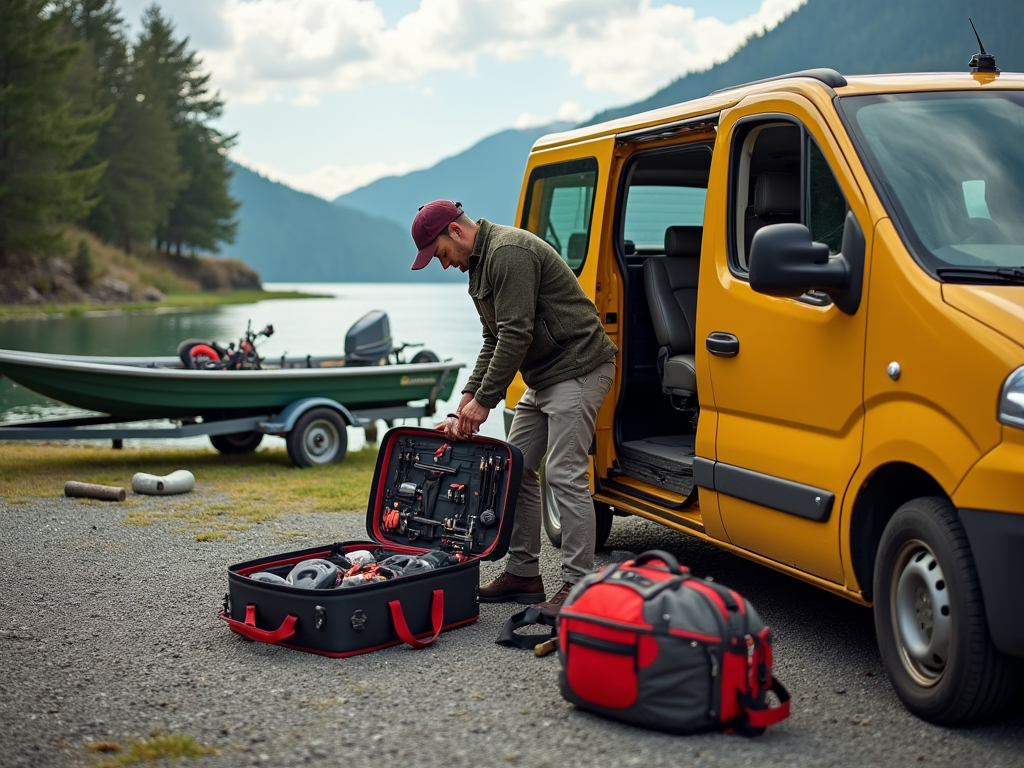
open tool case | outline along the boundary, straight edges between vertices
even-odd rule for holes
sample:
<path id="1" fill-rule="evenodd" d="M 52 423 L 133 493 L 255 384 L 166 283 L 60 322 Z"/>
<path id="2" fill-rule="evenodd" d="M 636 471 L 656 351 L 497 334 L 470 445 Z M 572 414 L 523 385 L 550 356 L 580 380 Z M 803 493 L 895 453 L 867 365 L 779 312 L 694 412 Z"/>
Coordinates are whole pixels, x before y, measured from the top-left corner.
<path id="1" fill-rule="evenodd" d="M 235 632 L 251 639 L 340 658 L 406 642 L 415 648 L 431 644 L 441 631 L 473 622 L 478 618 L 479 562 L 483 559 L 499 559 L 507 553 L 522 469 L 522 456 L 516 447 L 496 439 L 478 436 L 468 441 L 448 442 L 438 430 L 398 426 L 383 436 L 368 502 L 366 525 L 369 540 L 341 542 L 241 563 L 228 567 L 229 590 L 221 616 Z M 395 554 L 421 555 L 430 551 L 446 553 L 458 562 L 435 569 L 353 586 L 314 589 L 255 580 L 252 575 L 270 573 L 283 578 L 301 561 L 318 558 L 344 562 L 344 556 L 360 550 L 370 550 L 378 561 Z"/>

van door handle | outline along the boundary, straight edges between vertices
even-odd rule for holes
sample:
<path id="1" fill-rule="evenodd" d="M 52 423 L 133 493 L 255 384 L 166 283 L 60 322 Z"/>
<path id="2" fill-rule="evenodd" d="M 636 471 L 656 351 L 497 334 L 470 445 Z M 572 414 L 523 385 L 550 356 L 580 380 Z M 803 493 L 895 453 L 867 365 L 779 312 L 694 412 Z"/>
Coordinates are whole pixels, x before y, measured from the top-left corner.
<path id="1" fill-rule="evenodd" d="M 737 355 L 739 351 L 739 341 L 737 337 L 732 334 L 723 332 L 713 332 L 706 338 L 706 348 L 712 354 L 721 357 L 732 357 Z"/>

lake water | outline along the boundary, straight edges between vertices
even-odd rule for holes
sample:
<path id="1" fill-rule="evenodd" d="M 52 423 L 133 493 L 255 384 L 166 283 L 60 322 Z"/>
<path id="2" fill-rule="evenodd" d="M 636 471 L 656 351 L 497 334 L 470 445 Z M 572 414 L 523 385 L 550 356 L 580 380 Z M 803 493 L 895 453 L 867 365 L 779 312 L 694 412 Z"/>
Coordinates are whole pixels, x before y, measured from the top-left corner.
<path id="1" fill-rule="evenodd" d="M 0 348 L 75 355 L 152 356 L 174 355 L 179 341 L 188 338 L 214 339 L 224 344 L 239 340 L 250 318 L 255 329 L 272 323 L 276 333 L 259 345 L 260 356 L 342 354 L 345 333 L 356 320 L 374 308 L 387 311 L 395 343 L 421 343 L 441 358 L 465 363 L 454 390 L 453 403 L 437 403 L 440 415 L 454 409 L 481 345 L 481 326 L 465 284 L 265 284 L 269 290 L 295 290 L 328 295 L 321 299 L 275 300 L 194 311 L 155 311 L 131 313 L 90 314 L 86 316 L 0 319 Z M 85 412 L 53 402 L 0 378 L 0 422 L 81 415 Z M 127 441 L 126 445 L 163 445 L 179 447 L 209 445 L 206 437 L 175 440 Z M 493 412 L 481 430 L 486 436 L 503 437 L 501 404 Z M 349 428 L 349 449 L 356 450 L 363 445 L 363 430 Z M 266 437 L 263 445 L 283 445 L 283 438 Z"/>

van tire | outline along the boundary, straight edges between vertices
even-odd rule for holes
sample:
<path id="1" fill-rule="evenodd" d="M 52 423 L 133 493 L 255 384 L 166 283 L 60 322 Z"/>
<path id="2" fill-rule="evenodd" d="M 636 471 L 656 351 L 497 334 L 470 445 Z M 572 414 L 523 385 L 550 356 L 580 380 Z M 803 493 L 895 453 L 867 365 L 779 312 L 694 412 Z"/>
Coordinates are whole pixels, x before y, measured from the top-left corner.
<path id="1" fill-rule="evenodd" d="M 341 462 L 345 457 L 347 450 L 347 437 L 346 422 L 338 412 L 331 408 L 323 407 L 312 409 L 301 416 L 286 437 L 286 446 L 289 458 L 296 467 L 303 468 Z"/>
<path id="2" fill-rule="evenodd" d="M 542 463 L 539 473 L 541 492 L 541 508 L 544 530 L 549 540 L 554 547 L 561 548 L 562 540 L 561 515 L 554 497 L 545 481 L 544 468 Z M 594 508 L 596 521 L 595 542 L 595 550 L 602 548 L 609 537 L 614 517 L 610 507 L 594 500 Z"/>
<path id="3" fill-rule="evenodd" d="M 922 497 L 903 504 L 888 522 L 878 547 L 874 573 L 874 613 L 878 646 L 893 688 L 909 711 L 927 721 L 944 725 L 960 724 L 989 718 L 1003 708 L 1021 681 L 1022 664 L 995 649 L 990 638 L 981 589 L 970 546 L 954 506 L 944 497 Z"/>

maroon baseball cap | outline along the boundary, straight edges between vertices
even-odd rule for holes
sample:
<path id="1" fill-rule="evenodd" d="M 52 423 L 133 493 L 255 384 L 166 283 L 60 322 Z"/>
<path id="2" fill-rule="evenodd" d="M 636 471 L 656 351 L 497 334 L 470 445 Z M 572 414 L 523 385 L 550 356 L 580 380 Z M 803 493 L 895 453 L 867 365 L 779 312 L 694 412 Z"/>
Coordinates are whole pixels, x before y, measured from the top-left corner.
<path id="1" fill-rule="evenodd" d="M 436 200 L 421 206 L 412 223 L 411 234 L 418 249 L 418 253 L 410 269 L 417 270 L 424 268 L 433 258 L 437 240 L 445 231 L 449 224 L 459 218 L 463 213 L 461 203 L 448 200 Z"/>

